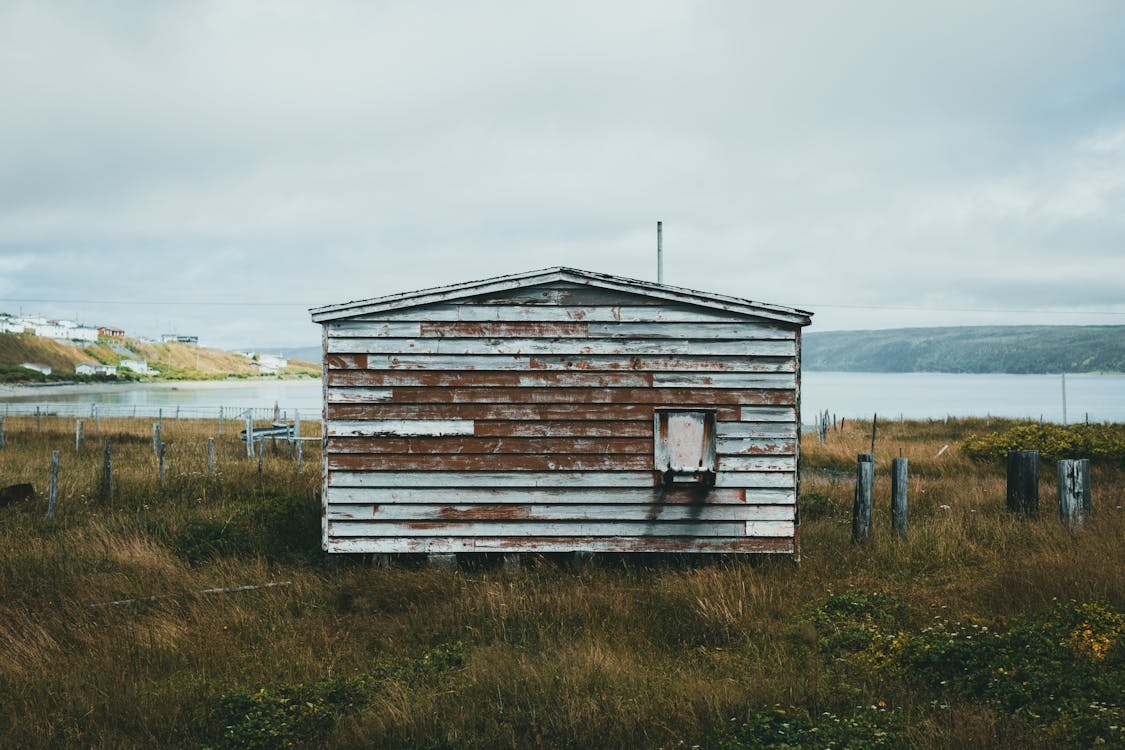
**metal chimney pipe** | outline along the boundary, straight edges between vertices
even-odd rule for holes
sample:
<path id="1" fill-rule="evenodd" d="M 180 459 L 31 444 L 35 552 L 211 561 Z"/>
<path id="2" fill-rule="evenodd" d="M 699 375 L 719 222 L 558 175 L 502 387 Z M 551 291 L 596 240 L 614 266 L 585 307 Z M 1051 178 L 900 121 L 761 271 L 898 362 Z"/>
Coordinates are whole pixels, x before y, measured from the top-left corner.
<path id="1" fill-rule="evenodd" d="M 657 279 L 658 283 L 663 283 L 663 270 L 662 247 L 662 221 L 657 221 Z"/>

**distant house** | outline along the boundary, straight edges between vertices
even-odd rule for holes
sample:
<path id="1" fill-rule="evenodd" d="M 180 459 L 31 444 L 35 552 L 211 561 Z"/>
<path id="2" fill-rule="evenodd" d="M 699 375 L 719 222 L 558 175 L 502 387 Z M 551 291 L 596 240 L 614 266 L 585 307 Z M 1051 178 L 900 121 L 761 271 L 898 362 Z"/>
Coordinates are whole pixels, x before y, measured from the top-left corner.
<path id="1" fill-rule="evenodd" d="M 76 340 L 96 342 L 98 337 L 98 329 L 78 324 L 72 321 L 64 320 L 49 320 L 47 321 L 29 321 L 36 336 L 60 340 Z"/>
<path id="2" fill-rule="evenodd" d="M 149 367 L 147 361 L 142 360 L 122 359 L 119 363 L 119 367 L 124 370 L 128 370 L 137 374 L 145 375 L 157 373 Z"/>
<path id="3" fill-rule="evenodd" d="M 96 363 L 81 363 L 75 367 L 75 373 L 82 375 L 107 375 L 112 376 L 116 375 L 117 369 L 115 366 Z"/>
<path id="4" fill-rule="evenodd" d="M 264 374 L 274 374 L 279 370 L 288 366 L 287 359 L 281 355 L 259 354 L 257 363 L 260 371 Z"/>
<path id="5" fill-rule="evenodd" d="M 102 326 L 97 329 L 99 336 L 110 338 L 124 338 L 125 332 L 119 328 L 108 326 Z"/>
<path id="6" fill-rule="evenodd" d="M 36 363 L 22 363 L 21 367 L 39 372 L 44 375 L 50 375 L 52 372 L 52 368 L 48 365 Z"/>
<path id="7" fill-rule="evenodd" d="M 172 334 L 162 334 L 160 339 L 161 343 L 181 343 L 194 346 L 198 346 L 198 336 L 192 336 Z"/>

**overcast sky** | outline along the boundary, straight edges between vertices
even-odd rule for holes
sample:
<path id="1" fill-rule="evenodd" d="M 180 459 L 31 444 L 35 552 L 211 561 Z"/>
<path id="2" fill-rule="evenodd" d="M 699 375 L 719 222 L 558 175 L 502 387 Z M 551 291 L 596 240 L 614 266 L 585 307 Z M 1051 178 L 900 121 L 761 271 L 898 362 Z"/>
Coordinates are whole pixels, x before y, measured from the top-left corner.
<path id="1" fill-rule="evenodd" d="M 306 345 L 320 341 L 306 307 L 557 265 L 654 280 L 656 220 L 665 222 L 666 282 L 815 311 L 813 330 L 980 323 L 1125 323 L 1125 3 L 1051 3 L 581 2 L 58 2 L 5 0 L 0 6 L 0 309 L 120 325 L 131 334 L 187 333 L 220 347 Z"/>

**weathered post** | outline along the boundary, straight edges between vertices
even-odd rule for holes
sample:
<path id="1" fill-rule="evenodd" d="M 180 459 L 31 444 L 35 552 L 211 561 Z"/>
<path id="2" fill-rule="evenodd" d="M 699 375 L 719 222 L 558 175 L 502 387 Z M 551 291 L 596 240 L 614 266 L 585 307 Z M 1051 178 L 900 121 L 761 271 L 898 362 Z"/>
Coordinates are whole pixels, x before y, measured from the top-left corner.
<path id="1" fill-rule="evenodd" d="M 153 424 L 153 429 L 152 442 L 154 455 L 159 455 L 159 446 L 161 442 L 161 428 L 159 422 Z"/>
<path id="2" fill-rule="evenodd" d="M 112 501 L 112 468 L 111 445 L 110 438 L 106 437 L 104 441 L 104 450 L 101 492 L 102 498 L 107 501 Z"/>
<path id="3" fill-rule="evenodd" d="M 875 448 L 877 428 L 877 413 L 873 415 L 872 427 L 871 440 L 871 447 L 870 452 L 873 457 L 875 453 Z"/>
<path id="4" fill-rule="evenodd" d="M 246 431 L 245 429 L 247 457 L 254 458 L 254 453 L 253 424 L 252 411 L 247 408 L 246 415 Z"/>
<path id="5" fill-rule="evenodd" d="M 908 530 L 908 459 L 903 457 L 892 459 L 892 498 L 891 511 L 892 531 L 897 534 L 905 534 Z"/>
<path id="6" fill-rule="evenodd" d="M 53 450 L 52 454 L 50 474 L 49 493 L 49 500 L 47 513 L 47 517 L 51 520 L 54 516 L 58 497 L 58 478 L 60 455 L 59 450 Z"/>
<path id="7" fill-rule="evenodd" d="M 37 433 L 41 432 L 41 419 L 40 406 L 37 405 L 35 413 L 36 419 L 36 429 Z"/>
<path id="8" fill-rule="evenodd" d="M 159 462 L 158 478 L 160 486 L 164 484 L 165 476 L 165 458 L 166 444 L 162 441 L 159 446 L 159 454 L 158 452 Z"/>
<path id="9" fill-rule="evenodd" d="M 1035 450 L 1009 451 L 1007 461 L 1007 508 L 1010 512 L 1030 516 L 1036 516 L 1038 512 L 1038 464 L 1039 452 Z"/>
<path id="10" fill-rule="evenodd" d="M 872 506 L 872 494 L 874 471 L 874 458 L 872 454 L 859 454 L 857 461 L 855 492 L 853 508 L 852 537 L 853 543 L 861 543 L 866 541 L 870 533 Z"/>
<path id="11" fill-rule="evenodd" d="M 224 407 L 220 406 L 219 413 L 218 435 L 221 437 L 223 432 Z"/>
<path id="12" fill-rule="evenodd" d="M 215 474 L 215 462 L 214 439 L 209 437 L 208 440 L 208 473 L 210 478 L 214 480 Z"/>
<path id="13" fill-rule="evenodd" d="M 297 441 L 297 454 L 296 473 L 299 475 L 301 471 L 303 463 L 303 441 Z"/>
<path id="14" fill-rule="evenodd" d="M 100 434 L 100 417 L 97 406 L 96 402 L 92 407 L 93 416 L 95 423 L 95 431 Z"/>
<path id="15" fill-rule="evenodd" d="M 163 423 L 162 414 L 162 407 L 158 409 L 158 423 L 160 426 L 160 430 L 162 434 L 162 421 Z"/>
<path id="16" fill-rule="evenodd" d="M 294 416 L 294 429 L 293 434 L 295 438 L 300 438 L 301 434 L 301 423 L 299 409 L 296 409 Z"/>
<path id="17" fill-rule="evenodd" d="M 175 414 L 175 419 L 179 421 L 180 415 L 180 406 L 181 405 L 177 404 Z"/>
<path id="18" fill-rule="evenodd" d="M 257 460 L 257 470 L 259 475 L 262 474 L 263 468 L 264 445 L 264 441 L 259 441 L 258 445 Z"/>
<path id="19" fill-rule="evenodd" d="M 83 437 L 83 422 L 80 420 L 76 420 L 75 435 L 75 447 L 76 453 L 80 453 Z"/>
<path id="20" fill-rule="evenodd" d="M 4 417 L 0 416 L 0 449 L 3 449 L 5 445 L 5 442 L 3 426 L 3 418 Z"/>
<path id="21" fill-rule="evenodd" d="M 1090 513 L 1091 503 L 1090 463 L 1087 458 L 1078 460 L 1059 460 L 1057 466 L 1057 490 L 1060 521 L 1070 527 L 1081 526 Z"/>

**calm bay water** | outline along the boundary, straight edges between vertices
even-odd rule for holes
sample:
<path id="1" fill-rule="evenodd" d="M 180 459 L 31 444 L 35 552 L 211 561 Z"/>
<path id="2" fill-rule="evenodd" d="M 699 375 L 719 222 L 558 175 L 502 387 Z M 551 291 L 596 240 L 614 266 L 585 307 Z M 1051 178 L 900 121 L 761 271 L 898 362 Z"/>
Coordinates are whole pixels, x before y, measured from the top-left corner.
<path id="1" fill-rule="evenodd" d="M 889 418 L 938 418 L 948 416 L 999 416 L 1062 421 L 1062 389 L 1059 375 L 804 372 L 802 376 L 802 409 L 806 421 L 823 408 L 843 417 L 867 417 L 876 412 Z M 58 413 L 87 414 L 91 404 L 98 402 L 101 413 L 147 416 L 162 408 L 164 415 L 179 407 L 185 416 L 217 416 L 219 406 L 226 407 L 228 416 L 242 408 L 269 409 L 276 403 L 291 414 L 297 408 L 305 419 L 319 418 L 322 399 L 320 381 L 271 381 L 247 383 L 190 383 L 123 386 L 98 390 L 88 387 L 36 387 L 0 391 L 0 404 L 9 403 L 9 410 L 33 411 L 36 404 L 48 405 Z M 1125 375 L 1071 375 L 1066 378 L 1069 422 L 1082 421 L 1087 413 L 1091 421 L 1125 421 Z"/>

